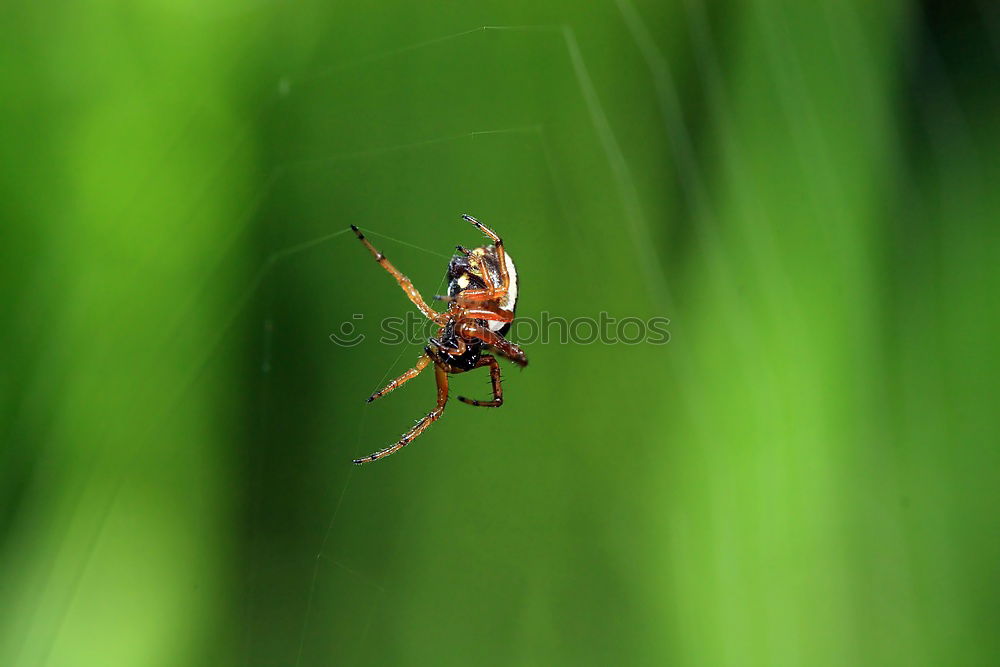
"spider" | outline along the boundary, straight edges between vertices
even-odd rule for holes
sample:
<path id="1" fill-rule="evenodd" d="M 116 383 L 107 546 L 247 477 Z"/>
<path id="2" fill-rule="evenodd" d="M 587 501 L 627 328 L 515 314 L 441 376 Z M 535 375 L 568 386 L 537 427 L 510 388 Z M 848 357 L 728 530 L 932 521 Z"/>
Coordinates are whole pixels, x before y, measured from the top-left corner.
<path id="1" fill-rule="evenodd" d="M 437 312 L 427 304 L 408 278 L 397 269 L 366 238 L 356 226 L 350 225 L 353 231 L 379 264 L 394 277 L 413 304 L 429 319 L 440 326 L 436 336 L 429 338 L 428 344 L 414 366 L 366 399 L 369 403 L 387 394 L 413 378 L 433 363 L 437 387 L 436 407 L 421 419 L 394 444 L 352 462 L 358 464 L 372 462 L 390 455 L 407 445 L 442 415 L 448 398 L 449 375 L 489 366 L 493 396 L 492 400 L 477 400 L 458 395 L 458 400 L 474 406 L 499 408 L 503 403 L 499 362 L 487 350 L 504 357 L 523 368 L 529 362 L 519 347 L 504 337 L 511 328 L 518 294 L 517 275 L 513 260 L 504 249 L 503 241 L 497 234 L 470 215 L 462 215 L 463 219 L 472 224 L 491 240 L 492 244 L 469 250 L 460 245 L 455 247 L 459 253 L 451 258 L 447 271 L 448 295 L 435 295 L 434 299 L 448 303 L 446 312 Z"/>

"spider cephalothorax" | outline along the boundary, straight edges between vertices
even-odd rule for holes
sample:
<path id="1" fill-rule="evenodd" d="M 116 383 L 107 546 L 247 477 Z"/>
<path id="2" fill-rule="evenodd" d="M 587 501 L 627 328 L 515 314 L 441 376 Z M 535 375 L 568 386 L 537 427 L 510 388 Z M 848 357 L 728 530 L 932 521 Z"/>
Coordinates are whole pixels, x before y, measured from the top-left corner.
<path id="1" fill-rule="evenodd" d="M 457 245 L 458 254 L 451 259 L 447 272 L 448 292 L 446 296 L 436 295 L 435 299 L 448 302 L 448 311 L 438 312 L 429 307 L 407 277 L 397 270 L 364 236 L 355 225 L 351 228 L 381 266 L 392 274 L 409 298 L 425 316 L 440 326 L 437 335 L 431 338 L 414 367 L 368 398 L 368 402 L 374 401 L 417 375 L 430 364 L 434 363 L 437 386 L 437 403 L 435 408 L 391 446 L 353 462 L 359 464 L 374 461 L 389 455 L 408 444 L 442 415 L 448 396 L 448 375 L 489 366 L 493 392 L 493 399 L 481 401 L 459 396 L 460 401 L 476 406 L 499 407 L 503 402 L 499 365 L 491 351 L 523 367 L 528 363 L 523 351 L 505 338 L 513 322 L 518 293 L 517 273 L 510 255 L 505 251 L 502 239 L 472 216 L 461 216 L 483 232 L 493 243 L 470 250 Z"/>

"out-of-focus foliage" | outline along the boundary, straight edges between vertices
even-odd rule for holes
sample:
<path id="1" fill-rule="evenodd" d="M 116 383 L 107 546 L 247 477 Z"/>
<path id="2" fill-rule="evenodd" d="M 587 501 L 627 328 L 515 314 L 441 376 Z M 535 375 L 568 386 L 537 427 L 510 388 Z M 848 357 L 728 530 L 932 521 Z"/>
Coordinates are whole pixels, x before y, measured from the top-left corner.
<path id="1" fill-rule="evenodd" d="M 16 4 L 1 11 L 0 308 L 0 665 L 391 664 L 979 665 L 997 661 L 1000 472 L 998 170 L 1000 137 L 995 10 L 892 2 L 612 2 L 600 3 L 147 3 Z M 671 318 L 669 345 L 530 344 L 527 370 L 505 367 L 506 405 L 499 411 L 450 404 L 443 420 L 399 455 L 358 469 L 348 461 L 388 444 L 433 404 L 432 379 L 423 376 L 373 406 L 362 403 L 373 388 L 411 365 L 421 346 L 380 344 L 378 322 L 411 306 L 345 230 L 358 223 L 426 295 L 437 294 L 452 247 L 478 241 L 458 213 L 471 212 L 499 230 L 519 264 L 522 316 Z M 329 338 L 348 321 L 367 337 L 357 347 L 338 347 Z M 486 373 L 454 378 L 458 394 L 487 393 Z"/>

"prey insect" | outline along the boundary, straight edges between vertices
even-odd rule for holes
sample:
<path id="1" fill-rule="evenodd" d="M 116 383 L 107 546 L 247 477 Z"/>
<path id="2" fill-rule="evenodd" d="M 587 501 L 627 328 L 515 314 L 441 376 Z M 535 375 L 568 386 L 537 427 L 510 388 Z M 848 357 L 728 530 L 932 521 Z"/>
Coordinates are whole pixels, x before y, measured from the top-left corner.
<path id="1" fill-rule="evenodd" d="M 511 256 L 506 252 L 502 238 L 470 215 L 462 215 L 463 219 L 476 226 L 492 243 L 471 249 L 456 246 L 458 252 L 450 261 L 446 276 L 448 283 L 447 295 L 435 295 L 435 299 L 448 303 L 446 312 L 438 312 L 427 304 L 408 278 L 392 265 L 381 251 L 376 249 L 355 225 L 350 227 L 380 265 L 393 276 L 413 304 L 429 319 L 440 326 L 435 337 L 431 337 L 415 365 L 368 398 L 368 403 L 378 399 L 412 379 L 433 364 L 437 388 L 436 405 L 394 444 L 355 461 L 355 465 L 372 462 L 390 455 L 409 444 L 442 415 L 448 399 L 450 375 L 488 367 L 492 385 L 492 399 L 478 400 L 459 396 L 458 400 L 474 406 L 499 408 L 503 403 L 500 368 L 494 353 L 522 367 L 529 362 L 520 347 L 505 338 L 514 319 L 518 292 L 517 273 Z"/>

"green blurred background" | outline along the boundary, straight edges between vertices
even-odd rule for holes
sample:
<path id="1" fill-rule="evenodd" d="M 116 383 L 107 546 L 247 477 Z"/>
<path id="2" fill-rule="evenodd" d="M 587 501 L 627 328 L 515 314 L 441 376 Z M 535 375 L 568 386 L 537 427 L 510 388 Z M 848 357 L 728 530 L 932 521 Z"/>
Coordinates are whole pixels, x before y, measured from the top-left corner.
<path id="1" fill-rule="evenodd" d="M 770 0 L 440 3 L 98 2 L 64 5 L 16 2 L 1 9 L 0 310 L 0 665 L 657 664 L 704 665 L 985 665 L 1000 661 L 1000 410 L 1000 315 L 998 11 L 990 4 Z M 430 374 L 372 406 L 362 399 L 411 364 L 421 348 L 379 344 L 377 322 L 411 306 L 344 229 L 359 224 L 426 295 L 436 293 L 453 245 L 479 241 L 458 213 L 475 214 L 502 233 L 522 275 L 519 315 L 670 317 L 669 345 L 530 345 L 527 370 L 504 366 L 507 404 L 494 412 L 451 403 L 443 419 L 398 456 L 356 469 L 349 460 L 389 444 L 434 402 Z M 328 336 L 353 322 L 369 337 L 355 348 L 338 347 Z M 487 395 L 487 375 L 455 377 L 456 393 Z"/>

